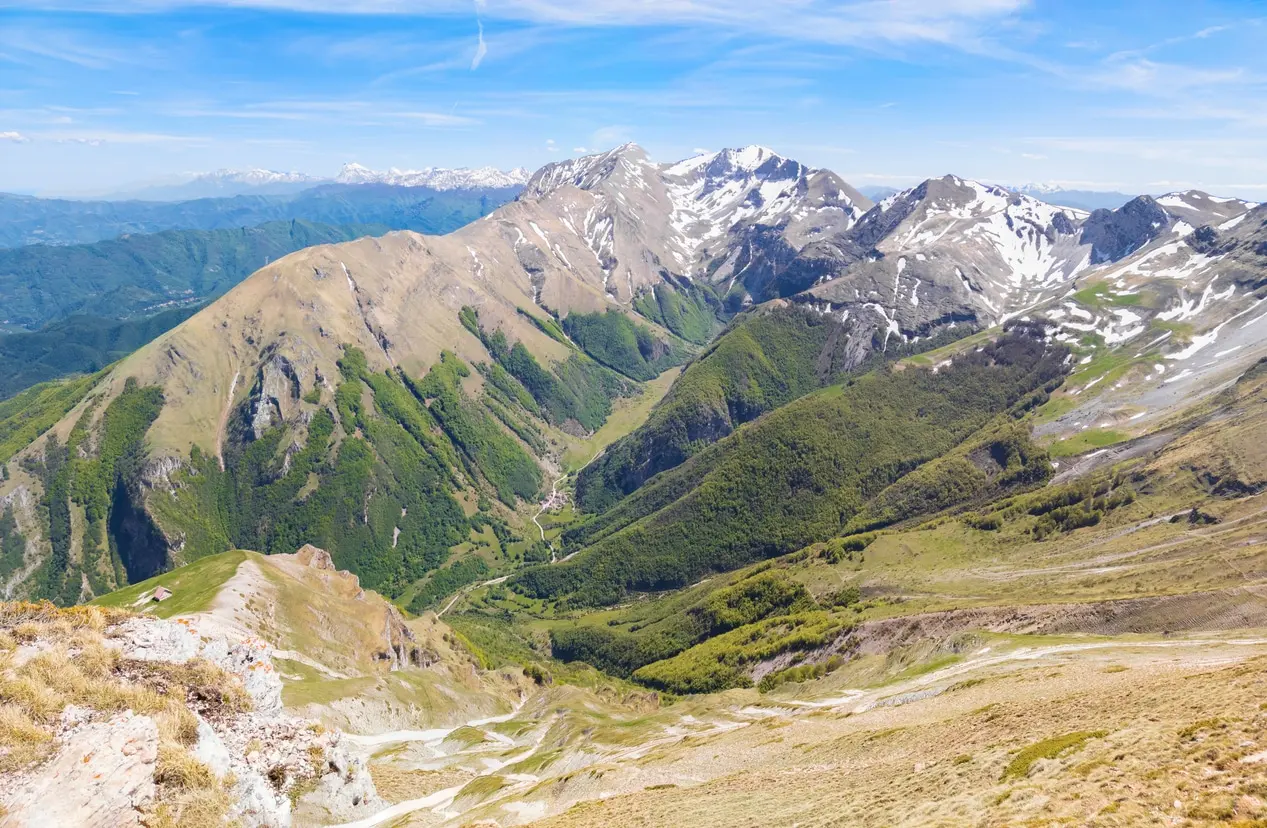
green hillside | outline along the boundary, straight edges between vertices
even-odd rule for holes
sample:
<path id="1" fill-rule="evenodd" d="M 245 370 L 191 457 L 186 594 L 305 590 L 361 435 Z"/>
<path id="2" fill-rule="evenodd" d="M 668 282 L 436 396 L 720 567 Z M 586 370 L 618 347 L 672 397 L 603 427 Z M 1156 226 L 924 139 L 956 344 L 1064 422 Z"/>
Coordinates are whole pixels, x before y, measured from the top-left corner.
<path id="1" fill-rule="evenodd" d="M 603 456 L 581 472 L 576 486 L 579 505 L 590 511 L 604 511 L 658 473 L 677 466 L 699 450 L 732 432 L 736 427 L 824 385 L 841 372 L 843 354 L 836 353 L 844 338 L 840 326 L 832 318 L 791 306 L 758 312 L 738 318 L 720 338 L 687 368 L 641 428 L 611 446 Z"/>
<path id="2" fill-rule="evenodd" d="M 512 579 L 513 588 L 532 598 L 568 598 L 580 604 L 609 604 L 630 592 L 680 588 L 709 573 L 730 570 L 759 559 L 776 556 L 839 534 L 873 497 L 920 466 L 943 455 L 1004 410 L 1062 380 L 1064 349 L 1051 349 L 1023 333 L 1011 333 L 977 351 L 961 356 L 941 371 L 882 369 L 793 402 L 704 450 L 679 467 L 661 475 L 610 511 L 564 534 L 567 549 L 580 552 L 565 564 L 530 569 Z"/>
<path id="3" fill-rule="evenodd" d="M 201 305 L 167 310 L 151 316 L 121 321 L 97 316 L 74 316 L 51 324 L 37 332 L 0 335 L 0 399 L 5 399 L 36 384 L 75 374 L 93 373 L 122 358 L 196 313 Z"/>
<path id="4" fill-rule="evenodd" d="M 687 366 L 668 394 L 639 429 L 616 443 L 579 474 L 576 489 L 578 504 L 588 512 L 604 512 L 658 473 L 674 468 L 709 445 L 732 433 L 736 428 L 813 391 L 841 380 L 847 373 L 860 372 L 909 353 L 933 348 L 958 336 L 954 331 L 859 360 L 860 353 L 840 321 L 803 306 L 763 307 L 736 318 L 715 342 Z"/>
<path id="5" fill-rule="evenodd" d="M 34 245 L 0 251 L 0 307 L 4 308 L 3 324 L 9 331 L 23 328 L 34 331 L 47 324 L 75 314 L 108 315 L 113 318 L 153 312 L 168 306 L 197 304 L 228 290 L 254 271 L 280 257 L 312 245 L 345 241 L 368 235 L 377 235 L 392 229 L 387 225 L 334 225 L 295 220 L 271 222 L 252 227 L 211 230 L 171 230 L 153 234 L 134 235 L 82 245 L 64 246 Z"/>

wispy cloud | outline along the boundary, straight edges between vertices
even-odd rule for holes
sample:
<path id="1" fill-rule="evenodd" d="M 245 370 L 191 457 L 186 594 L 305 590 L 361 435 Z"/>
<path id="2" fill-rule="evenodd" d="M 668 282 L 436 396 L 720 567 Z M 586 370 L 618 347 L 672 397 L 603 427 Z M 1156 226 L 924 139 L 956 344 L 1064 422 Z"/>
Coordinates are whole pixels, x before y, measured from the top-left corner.
<path id="1" fill-rule="evenodd" d="M 0 133 L 0 141 L 3 141 L 13 143 L 30 143 L 30 138 L 19 132 L 15 131 L 4 131 Z"/>
<path id="2" fill-rule="evenodd" d="M 482 21 L 477 21 L 478 31 L 478 39 L 477 48 L 471 62 L 471 70 L 473 71 L 478 68 L 488 53 L 488 48 L 484 36 L 484 29 Z"/>
<path id="3" fill-rule="evenodd" d="M 494 4 L 476 2 L 479 13 L 490 18 L 573 27 L 706 25 L 800 41 L 871 46 L 877 41 L 896 43 L 934 42 L 956 47 L 980 35 L 979 26 L 1012 16 L 1030 5 L 1030 0 L 794 0 L 765 0 L 761 2 L 737 2 L 730 0 L 502 0 Z M 22 5 L 29 9 L 119 13 L 149 13 L 197 6 L 269 9 L 336 15 L 454 15 L 470 8 L 468 0 L 433 0 L 424 4 L 409 0 L 168 0 L 30 0 Z"/>
<path id="4" fill-rule="evenodd" d="M 464 127 L 480 124 L 479 119 L 448 113 L 417 109 L 401 102 L 361 100 L 305 100 L 301 101 L 271 101 L 255 103 L 235 107 L 222 104 L 176 105 L 168 111 L 175 117 L 269 121 L 323 121 L 337 115 L 343 124 L 374 125 L 392 121 L 408 121 L 430 127 Z"/>
<path id="5" fill-rule="evenodd" d="M 206 137 L 134 131 L 105 131 L 59 132 L 33 133 L 33 138 L 64 144 L 76 144 L 92 146 L 102 146 L 108 144 L 146 145 L 151 144 L 184 145 L 203 145 L 211 143 L 211 139 Z"/>
<path id="6" fill-rule="evenodd" d="M 155 58 L 153 50 L 146 46 L 127 47 L 115 41 L 102 38 L 95 34 L 69 28 L 44 25 L 0 25 L 0 43 L 4 44 L 5 52 L 0 53 L 0 58 L 12 63 L 30 65 L 41 62 L 53 62 L 69 64 L 86 69 L 101 70 L 120 65 L 137 65 Z"/>

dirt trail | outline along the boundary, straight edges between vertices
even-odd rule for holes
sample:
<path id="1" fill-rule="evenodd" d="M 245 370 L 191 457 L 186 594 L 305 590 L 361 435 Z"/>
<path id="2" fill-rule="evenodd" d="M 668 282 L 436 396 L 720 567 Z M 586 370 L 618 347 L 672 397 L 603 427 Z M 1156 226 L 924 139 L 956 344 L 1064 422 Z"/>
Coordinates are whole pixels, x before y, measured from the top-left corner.
<path id="1" fill-rule="evenodd" d="M 446 606 L 437 613 L 437 618 L 443 617 L 460 599 L 475 589 L 500 584 L 506 582 L 510 577 L 508 574 L 497 578 L 469 585 L 455 593 Z"/>
<path id="2" fill-rule="evenodd" d="M 484 757 L 484 771 L 462 784 L 435 792 L 424 797 L 398 803 L 371 816 L 334 828 L 372 828 L 421 810 L 428 810 L 442 818 L 456 818 L 461 814 L 448 811 L 460 792 L 474 780 L 498 774 L 503 769 L 523 761 L 534 755 L 544 742 L 549 726 L 542 728 L 534 741 L 515 754 L 498 758 Z M 509 713 L 498 716 L 473 720 L 453 727 L 418 731 L 412 730 L 400 730 L 371 735 L 344 735 L 344 741 L 366 748 L 413 743 L 419 743 L 438 755 L 443 755 L 439 747 L 454 732 L 465 727 L 482 730 L 486 738 L 504 746 L 515 746 L 513 740 L 493 731 L 483 730 L 489 725 L 504 723 L 514 718 L 523 707 L 522 703 Z M 537 777 L 527 774 L 509 774 L 502 777 L 513 782 L 493 799 L 481 804 L 489 804 L 520 792 L 539 781 Z M 467 750 L 461 750 L 452 755 L 461 757 Z"/>
<path id="3" fill-rule="evenodd" d="M 538 512 L 533 516 L 532 521 L 539 529 L 541 541 L 545 542 L 545 533 L 544 528 L 539 522 L 538 518 L 547 511 L 555 506 L 558 496 L 558 485 L 570 475 L 566 473 L 555 478 L 552 482 L 551 492 L 548 498 L 540 504 Z"/>
<path id="4" fill-rule="evenodd" d="M 1129 641 L 1094 641 L 1018 647 L 1002 650 L 984 646 L 959 662 L 928 673 L 878 687 L 832 691 L 817 698 L 769 700 L 743 706 L 719 706 L 706 716 L 666 715 L 661 732 L 633 745 L 610 745 L 608 751 L 592 741 L 585 748 L 586 752 L 600 751 L 588 764 L 601 764 L 609 773 L 625 764 L 637 768 L 651 751 L 680 743 L 722 736 L 771 719 L 790 721 L 828 713 L 856 716 L 936 698 L 965 677 L 1015 666 L 1027 668 L 1064 663 L 1085 653 L 1102 653 L 1116 660 L 1156 660 L 1155 652 L 1173 653 L 1166 660 L 1180 659 L 1194 666 L 1232 663 L 1251 656 L 1245 649 L 1267 647 L 1267 638 L 1244 636 L 1224 638 L 1210 637 L 1175 640 Z M 486 769 L 475 778 L 496 775 L 511 783 L 494 795 L 463 810 L 451 808 L 463 786 L 450 788 L 419 799 L 399 803 L 371 817 L 339 828 L 373 828 L 417 811 L 428 810 L 441 822 L 457 824 L 474 812 L 487 817 L 499 808 L 513 814 L 525 809 L 540 818 L 562 803 L 546 800 L 514 801 L 549 778 L 526 774 L 505 774 L 501 771 L 536 754 L 550 729 L 540 727 L 531 744 L 509 756 L 485 760 Z M 431 731 L 401 732 L 373 737 L 355 737 L 359 744 L 374 745 L 416 740 L 435 750 L 455 728 Z M 471 722 L 470 726 L 513 720 L 517 714 Z"/>

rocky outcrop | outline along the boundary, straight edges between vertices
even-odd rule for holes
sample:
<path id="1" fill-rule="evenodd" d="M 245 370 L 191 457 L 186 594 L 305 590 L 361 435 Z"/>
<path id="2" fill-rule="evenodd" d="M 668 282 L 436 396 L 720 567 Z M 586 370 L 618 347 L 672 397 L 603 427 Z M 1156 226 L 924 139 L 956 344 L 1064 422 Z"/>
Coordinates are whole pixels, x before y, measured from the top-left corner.
<path id="1" fill-rule="evenodd" d="M 1169 229 L 1171 219 L 1164 209 L 1150 196 L 1140 196 L 1115 211 L 1103 209 L 1094 211 L 1082 227 L 1081 243 L 1092 245 L 1091 264 L 1117 261 L 1136 251 Z"/>
<path id="2" fill-rule="evenodd" d="M 260 439 L 273 425 L 284 421 L 300 394 L 300 383 L 298 375 L 289 359 L 279 354 L 275 354 L 260 367 L 256 391 L 252 396 L 251 427 L 255 439 Z"/>
<path id="3" fill-rule="evenodd" d="M 365 766 L 341 745 L 342 734 L 311 721 L 285 713 L 282 704 L 282 682 L 272 662 L 272 646 L 257 637 L 233 640 L 221 635 L 203 635 L 194 619 L 166 621 L 138 615 L 111 629 L 108 641 L 135 660 L 181 664 L 200 657 L 239 678 L 252 703 L 249 711 L 199 719 L 197 744 L 193 754 L 222 779 L 233 779 L 231 817 L 247 828 L 282 828 L 291 824 L 290 790 L 299 783 L 320 791 L 321 806 L 343 820 L 363 816 L 382 806 Z M 334 569 L 328 554 L 315 547 L 305 547 L 300 553 L 314 567 Z"/>
<path id="4" fill-rule="evenodd" d="M 154 720 L 128 711 L 105 721 L 78 725 L 64 734 L 62 747 L 53 758 L 21 779 L 9 781 L 13 792 L 5 796 L 8 810 L 2 824 L 8 828 L 56 828 L 64 825 L 82 828 L 121 828 L 140 825 L 140 814 L 153 802 L 156 792 L 154 777 L 158 756 L 159 733 Z"/>

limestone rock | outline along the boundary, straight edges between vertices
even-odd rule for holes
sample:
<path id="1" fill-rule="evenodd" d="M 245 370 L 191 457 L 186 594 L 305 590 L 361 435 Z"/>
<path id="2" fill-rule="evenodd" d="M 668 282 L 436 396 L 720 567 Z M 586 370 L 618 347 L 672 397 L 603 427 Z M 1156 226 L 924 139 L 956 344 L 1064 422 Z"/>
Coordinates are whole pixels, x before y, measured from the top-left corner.
<path id="1" fill-rule="evenodd" d="M 155 795 L 154 773 L 158 754 L 158 730 L 152 718 L 133 714 L 129 711 L 104 722 L 84 725 L 69 733 L 55 757 L 34 771 L 4 799 L 9 812 L 2 823 L 5 828 L 61 828 L 66 825 L 86 828 L 118 828 L 140 825 L 140 811 L 152 803 Z"/>

